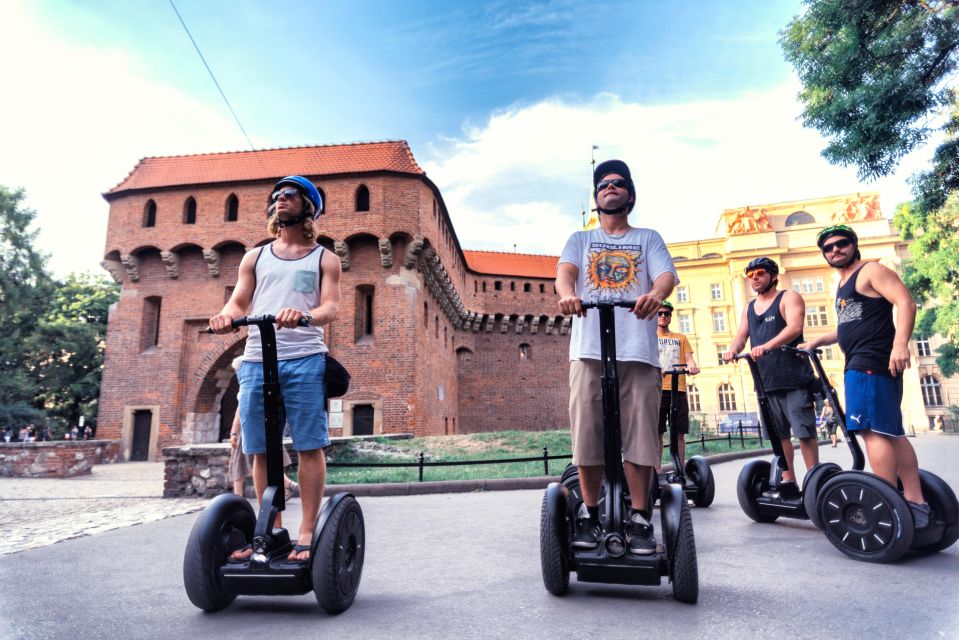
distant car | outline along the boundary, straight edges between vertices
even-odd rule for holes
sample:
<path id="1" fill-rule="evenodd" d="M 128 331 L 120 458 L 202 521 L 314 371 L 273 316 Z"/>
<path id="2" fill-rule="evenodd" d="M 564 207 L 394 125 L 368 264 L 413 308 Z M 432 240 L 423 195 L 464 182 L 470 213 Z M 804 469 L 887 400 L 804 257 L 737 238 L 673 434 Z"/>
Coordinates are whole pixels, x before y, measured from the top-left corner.
<path id="1" fill-rule="evenodd" d="M 718 433 L 733 433 L 738 434 L 741 426 L 744 433 L 759 433 L 760 423 L 758 413 L 754 412 L 734 412 L 726 415 L 724 419 L 718 424 Z"/>

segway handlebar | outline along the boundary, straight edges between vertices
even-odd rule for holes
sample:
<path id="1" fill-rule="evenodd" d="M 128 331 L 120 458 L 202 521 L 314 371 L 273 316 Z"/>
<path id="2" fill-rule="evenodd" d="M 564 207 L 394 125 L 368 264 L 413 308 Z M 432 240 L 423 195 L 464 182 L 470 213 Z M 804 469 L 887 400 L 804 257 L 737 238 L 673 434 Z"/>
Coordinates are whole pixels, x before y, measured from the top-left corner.
<path id="1" fill-rule="evenodd" d="M 581 307 L 584 309 L 597 308 L 595 309 L 620 307 L 632 309 L 636 304 L 636 300 L 630 301 L 600 302 L 581 302 Z"/>
<path id="2" fill-rule="evenodd" d="M 263 315 L 243 316 L 232 320 L 230 325 L 234 328 L 238 328 L 250 325 L 271 324 L 275 324 L 276 319 L 275 315 L 268 314 Z M 305 327 L 310 325 L 305 317 L 300 319 L 299 326 Z M 207 326 L 206 333 L 213 334 L 213 329 Z"/>

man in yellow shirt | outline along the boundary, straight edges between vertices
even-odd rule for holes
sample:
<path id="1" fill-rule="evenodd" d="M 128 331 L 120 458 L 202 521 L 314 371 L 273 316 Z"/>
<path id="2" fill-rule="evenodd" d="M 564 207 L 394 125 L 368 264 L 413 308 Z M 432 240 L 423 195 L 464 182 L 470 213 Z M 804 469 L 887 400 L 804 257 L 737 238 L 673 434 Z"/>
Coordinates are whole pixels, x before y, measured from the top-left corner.
<path id="1" fill-rule="evenodd" d="M 662 435 L 666 433 L 668 423 L 671 417 L 672 385 L 672 376 L 667 373 L 677 364 L 686 364 L 688 375 L 696 375 L 700 371 L 693 356 L 693 351 L 689 342 L 684 334 L 669 331 L 674 306 L 666 300 L 659 309 L 657 330 L 660 367 L 663 373 L 663 379 L 659 421 L 660 442 L 659 451 L 660 463 L 657 467 L 657 472 L 661 470 L 663 447 Z M 687 396 L 686 375 L 678 375 L 678 408 L 675 425 L 669 427 L 678 429 L 678 458 L 682 463 L 685 459 L 685 436 L 689 431 L 689 406 Z"/>

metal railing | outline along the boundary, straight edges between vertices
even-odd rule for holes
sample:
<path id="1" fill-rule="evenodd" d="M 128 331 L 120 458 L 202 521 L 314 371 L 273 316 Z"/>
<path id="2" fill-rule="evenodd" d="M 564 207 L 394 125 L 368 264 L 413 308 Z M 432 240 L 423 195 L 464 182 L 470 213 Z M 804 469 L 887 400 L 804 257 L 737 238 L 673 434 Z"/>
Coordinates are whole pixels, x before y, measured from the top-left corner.
<path id="1" fill-rule="evenodd" d="M 550 455 L 548 447 L 544 446 L 541 455 L 527 457 L 481 460 L 427 461 L 425 451 L 419 451 L 414 462 L 339 462 L 331 461 L 326 463 L 327 468 L 418 468 L 418 481 L 423 483 L 425 467 L 434 467 L 503 464 L 530 462 L 543 462 L 543 475 L 549 476 L 549 460 L 555 460 L 572 459 L 572 454 L 568 453 L 557 455 Z M 764 441 L 761 432 L 755 436 L 746 434 L 747 430 L 740 423 L 737 437 L 731 432 L 723 436 L 707 437 L 705 433 L 701 432 L 698 438 L 686 439 L 687 454 L 691 445 L 700 445 L 703 454 L 707 451 L 707 443 L 714 442 L 726 442 L 729 449 L 733 448 L 734 442 L 738 442 L 741 448 L 745 450 L 747 441 L 758 440 L 761 447 Z M 668 449 L 670 445 L 666 441 L 663 448 Z"/>

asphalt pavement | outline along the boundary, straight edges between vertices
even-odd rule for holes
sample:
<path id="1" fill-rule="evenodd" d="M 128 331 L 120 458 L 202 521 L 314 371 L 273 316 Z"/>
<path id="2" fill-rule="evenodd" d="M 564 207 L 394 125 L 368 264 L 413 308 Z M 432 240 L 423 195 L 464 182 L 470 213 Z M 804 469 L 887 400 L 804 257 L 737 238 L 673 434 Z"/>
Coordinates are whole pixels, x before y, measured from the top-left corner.
<path id="1" fill-rule="evenodd" d="M 542 491 L 509 491 L 360 498 L 367 530 L 367 550 L 362 582 L 354 606 L 339 616 L 326 616 L 311 594 L 295 597 L 239 597 L 228 609 L 209 615 L 194 608 L 184 593 L 181 574 L 184 546 L 197 512 L 126 527 L 0 556 L 0 638 L 260 638 L 264 636 L 306 638 L 414 638 L 418 640 L 460 638 L 614 638 L 636 636 L 680 638 L 958 638 L 959 544 L 935 555 L 908 557 L 893 566 L 856 562 L 841 554 L 808 522 L 790 520 L 764 525 L 754 523 L 741 512 L 735 496 L 735 479 L 745 460 L 714 465 L 718 491 L 712 508 L 693 510 L 700 575 L 700 601 L 694 606 L 673 601 L 670 586 L 636 587 L 572 582 L 568 596 L 550 596 L 542 586 L 539 556 L 539 517 Z M 934 435 L 913 439 L 922 464 L 959 489 L 959 438 Z M 821 447 L 823 459 L 848 464 L 848 450 Z M 299 501 L 294 501 L 285 515 L 287 523 L 299 521 Z"/>

